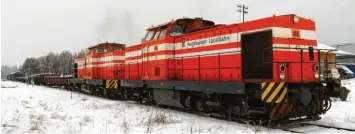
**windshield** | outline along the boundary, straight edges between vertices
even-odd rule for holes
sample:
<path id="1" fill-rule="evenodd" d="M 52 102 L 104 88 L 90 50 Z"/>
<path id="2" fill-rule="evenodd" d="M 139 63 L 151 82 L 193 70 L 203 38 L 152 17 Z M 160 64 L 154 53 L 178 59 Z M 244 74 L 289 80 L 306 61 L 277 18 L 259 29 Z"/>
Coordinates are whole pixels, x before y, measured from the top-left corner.
<path id="1" fill-rule="evenodd" d="M 155 31 L 156 30 L 150 30 L 152 31 L 148 31 L 146 38 L 145 37 L 144 41 L 148 41 L 151 40 L 154 35 Z"/>
<path id="2" fill-rule="evenodd" d="M 173 25 L 171 29 L 170 36 L 175 36 L 180 35 L 184 33 L 184 28 L 180 25 Z"/>
<path id="3" fill-rule="evenodd" d="M 99 47 L 96 49 L 96 53 L 102 53 L 107 52 L 107 48 L 105 47 Z"/>
<path id="4" fill-rule="evenodd" d="M 164 38 L 166 33 L 166 29 L 167 31 L 166 27 L 164 28 L 163 29 L 160 34 L 159 37 L 160 38 Z"/>
<path id="5" fill-rule="evenodd" d="M 349 69 L 346 67 L 342 67 L 346 73 L 350 74 L 354 74 L 354 72 L 353 72 Z"/>
<path id="6" fill-rule="evenodd" d="M 122 49 L 118 46 L 113 46 L 113 51 L 118 51 Z"/>

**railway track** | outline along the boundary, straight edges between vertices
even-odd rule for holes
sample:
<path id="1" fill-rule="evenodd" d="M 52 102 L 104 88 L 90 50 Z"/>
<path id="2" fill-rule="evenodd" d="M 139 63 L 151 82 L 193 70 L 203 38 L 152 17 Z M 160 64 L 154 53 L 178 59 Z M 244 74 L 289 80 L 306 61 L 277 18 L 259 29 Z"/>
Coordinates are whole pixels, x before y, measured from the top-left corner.
<path id="1" fill-rule="evenodd" d="M 281 128 L 281 130 L 293 133 L 313 133 L 315 132 L 310 132 L 298 130 L 297 129 L 305 127 L 310 127 L 310 129 L 333 129 L 347 131 L 353 133 L 355 132 L 355 129 L 345 128 L 341 127 L 337 127 L 324 125 L 316 124 L 304 122 L 302 122 L 289 128 Z M 313 127 L 315 128 L 312 128 Z"/>
<path id="2" fill-rule="evenodd" d="M 302 123 L 302 126 L 315 126 L 323 128 L 335 129 L 339 130 L 343 130 L 353 132 L 355 132 L 355 129 L 346 128 L 331 126 L 324 125 L 309 123 Z"/>
<path id="3" fill-rule="evenodd" d="M 239 117 L 241 118 L 235 117 L 228 119 L 218 114 L 207 114 L 203 112 L 196 111 L 174 107 L 166 106 L 159 106 L 148 104 L 142 103 L 141 105 L 151 106 L 156 107 L 164 108 L 168 108 L 175 111 L 184 112 L 200 116 L 208 117 L 221 120 L 233 121 L 234 122 L 243 124 L 250 125 L 257 127 L 259 126 L 267 128 L 276 129 L 277 129 L 293 133 L 308 133 L 306 132 L 299 131 L 295 130 L 291 130 L 294 129 L 301 128 L 307 126 L 312 126 L 324 128 L 329 129 L 334 129 L 347 131 L 351 132 L 355 132 L 355 129 L 346 128 L 330 126 L 323 125 L 317 124 L 307 123 L 307 121 L 299 121 L 292 124 L 281 126 L 274 126 L 260 125 L 256 120 L 245 118 Z M 93 97 L 95 97 L 107 99 L 109 99 L 103 96 L 94 95 L 83 91 L 72 91 L 79 93 L 87 95 Z M 59 87 L 50 87 L 54 89 L 66 90 L 68 90 L 63 88 Z M 140 104 L 138 102 L 130 101 L 130 103 Z M 119 101 L 125 101 L 123 100 L 116 100 Z"/>

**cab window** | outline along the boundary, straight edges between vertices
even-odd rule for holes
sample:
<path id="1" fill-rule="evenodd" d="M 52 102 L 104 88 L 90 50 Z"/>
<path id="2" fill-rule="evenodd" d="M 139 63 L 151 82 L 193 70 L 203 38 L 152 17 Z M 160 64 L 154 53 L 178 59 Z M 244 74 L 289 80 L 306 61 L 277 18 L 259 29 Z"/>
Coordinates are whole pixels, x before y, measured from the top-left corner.
<path id="1" fill-rule="evenodd" d="M 165 26 L 161 31 L 159 37 L 159 39 L 164 38 L 166 33 L 167 29 Z"/>
<path id="2" fill-rule="evenodd" d="M 86 53 L 85 51 L 86 55 L 90 55 L 92 52 L 92 50 L 90 49 L 86 49 Z"/>
<path id="3" fill-rule="evenodd" d="M 177 36 L 183 34 L 185 30 L 184 31 L 185 28 L 183 26 L 179 25 L 173 25 L 171 29 L 170 36 Z"/>
<path id="4" fill-rule="evenodd" d="M 155 40 L 159 39 L 159 35 L 161 34 L 161 29 L 159 29 L 156 33 L 154 37 L 154 41 Z"/>
<path id="5" fill-rule="evenodd" d="M 160 39 L 164 38 L 167 30 L 167 27 L 163 27 L 161 28 L 157 31 L 157 32 L 154 37 L 154 40 Z"/>
<path id="6" fill-rule="evenodd" d="M 149 31 L 148 32 L 146 38 L 145 37 L 144 41 L 148 41 L 151 40 L 154 35 L 154 34 L 156 30 L 157 29 Z"/>
<path id="7" fill-rule="evenodd" d="M 113 51 L 117 51 L 122 50 L 119 46 L 113 46 Z"/>
<path id="8" fill-rule="evenodd" d="M 103 53 L 107 52 L 107 48 L 105 47 L 99 47 L 97 48 L 96 49 L 96 53 Z"/>

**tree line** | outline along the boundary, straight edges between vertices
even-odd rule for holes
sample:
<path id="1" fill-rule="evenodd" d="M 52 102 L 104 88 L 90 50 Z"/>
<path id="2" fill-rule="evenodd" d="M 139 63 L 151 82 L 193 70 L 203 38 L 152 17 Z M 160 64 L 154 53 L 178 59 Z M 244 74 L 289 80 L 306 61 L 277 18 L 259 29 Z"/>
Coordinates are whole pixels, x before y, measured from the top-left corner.
<path id="1" fill-rule="evenodd" d="M 80 57 L 84 56 L 85 52 L 86 51 L 82 49 L 79 53 L 74 54 L 69 51 L 63 51 L 59 53 L 56 53 L 50 52 L 46 55 L 38 57 L 27 57 L 20 67 L 15 66 L 11 67 L 7 65 L 2 65 L 1 72 L 2 70 L 1 77 L 5 78 L 7 74 L 14 72 L 19 71 L 28 76 L 33 74 L 44 73 L 53 73 L 61 75 L 71 75 L 73 71 L 74 57 Z"/>
<path id="2" fill-rule="evenodd" d="M 1 77 L 2 79 L 6 78 L 6 75 L 12 73 L 13 72 L 17 72 L 19 70 L 17 66 L 2 65 L 1 68 Z"/>

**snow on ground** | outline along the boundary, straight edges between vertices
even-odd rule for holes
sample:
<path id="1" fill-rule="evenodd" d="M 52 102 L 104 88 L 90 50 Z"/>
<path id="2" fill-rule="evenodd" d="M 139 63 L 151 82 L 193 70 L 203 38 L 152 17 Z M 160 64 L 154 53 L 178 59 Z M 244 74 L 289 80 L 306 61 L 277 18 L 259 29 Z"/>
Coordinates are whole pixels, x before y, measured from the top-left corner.
<path id="1" fill-rule="evenodd" d="M 4 81 L 1 85 L 17 85 L 17 87 L 11 88 L 1 88 L 2 95 L 1 102 L 1 120 L 3 133 L 95 133 L 93 134 L 102 133 L 177 133 L 181 134 L 186 133 L 252 133 L 259 132 L 263 133 L 278 132 L 284 132 L 280 130 L 272 130 L 267 128 L 255 127 L 243 124 L 204 117 L 177 111 L 136 104 L 132 102 L 119 101 L 115 101 L 102 98 L 85 95 L 79 93 L 73 92 L 71 98 L 71 92 L 60 89 L 51 88 L 40 86 L 35 86 L 12 82 Z"/>
<path id="2" fill-rule="evenodd" d="M 103 98 L 80 94 L 81 93 L 67 91 L 60 89 L 28 85 L 21 83 L 6 81 L 2 81 L 1 84 L 1 129 L 2 133 L 95 133 L 176 133 L 180 134 L 187 133 L 289 133 L 281 130 L 258 127 L 210 118 L 195 115 L 177 111 L 136 104 L 132 102 L 120 101 L 116 101 Z M 355 80 L 349 80 L 345 85 L 353 91 L 350 94 L 347 102 L 336 101 L 329 112 L 322 116 L 322 120 L 315 123 L 351 128 L 355 128 L 355 116 L 354 112 L 355 106 Z M 340 130 L 330 129 L 325 130 L 317 127 L 304 127 L 302 128 L 294 128 L 298 131 L 303 131 L 307 133 L 330 133 L 345 132 Z"/>
<path id="3" fill-rule="evenodd" d="M 1 84 L 1 88 L 13 88 L 17 87 L 17 84 L 12 82 L 5 82 Z"/>
<path id="4" fill-rule="evenodd" d="M 328 125 L 340 127 L 350 128 L 355 129 L 355 79 L 352 79 L 348 80 L 343 80 L 342 83 L 343 86 L 350 90 L 350 92 L 348 96 L 347 101 L 344 102 L 339 99 L 333 99 L 332 107 L 330 109 L 325 115 L 322 115 L 322 120 L 316 121 L 315 123 L 324 125 Z"/>

